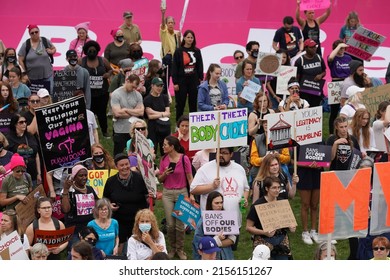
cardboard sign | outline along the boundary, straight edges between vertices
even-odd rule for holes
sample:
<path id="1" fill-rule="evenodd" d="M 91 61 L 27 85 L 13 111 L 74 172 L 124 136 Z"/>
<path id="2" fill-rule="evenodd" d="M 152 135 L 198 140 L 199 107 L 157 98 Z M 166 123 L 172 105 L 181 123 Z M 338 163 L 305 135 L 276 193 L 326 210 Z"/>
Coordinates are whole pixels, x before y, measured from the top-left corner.
<path id="1" fill-rule="evenodd" d="M 196 229 L 196 226 L 200 218 L 200 206 L 197 204 L 191 204 L 189 197 L 185 197 L 184 195 L 180 194 L 176 203 L 175 204 L 172 214 L 172 216 L 180 220 L 181 221 L 185 224 L 189 226 L 194 230 Z"/>
<path id="2" fill-rule="evenodd" d="M 54 78 L 53 95 L 53 99 L 55 102 L 60 101 L 71 98 L 74 96 L 74 92 L 77 88 L 77 76 L 76 71 L 75 71 L 56 70 L 58 71 L 54 71 Z"/>
<path id="3" fill-rule="evenodd" d="M 336 82 L 328 82 L 327 84 L 328 100 L 328 104 L 330 105 L 335 104 L 339 104 L 340 102 L 341 94 L 341 90 L 343 82 L 344 81 L 338 81 Z"/>
<path id="4" fill-rule="evenodd" d="M 307 93 L 312 95 L 319 96 L 322 94 L 323 87 L 325 83 L 325 80 L 323 79 L 316 81 L 315 82 L 314 77 L 304 76 L 303 76 L 300 81 L 300 91 L 303 92 Z"/>
<path id="5" fill-rule="evenodd" d="M 91 157 L 91 150 L 88 127 L 85 101 L 83 96 L 79 96 L 42 107 L 35 110 L 37 121 L 41 148 L 47 172 L 66 167 L 72 167 L 77 163 L 83 161 Z"/>
<path id="6" fill-rule="evenodd" d="M 240 97 L 252 103 L 253 103 L 257 94 L 258 94 L 261 89 L 261 85 L 255 83 L 251 81 L 248 81 L 248 85 L 244 87 L 242 92 L 241 93 Z"/>
<path id="7" fill-rule="evenodd" d="M 366 107 L 366 108 L 370 113 L 373 117 L 376 113 L 378 108 L 378 104 L 382 102 L 383 101 L 388 101 L 390 98 L 390 84 L 387 84 L 375 87 L 367 88 L 362 92 L 362 102 Z"/>
<path id="8" fill-rule="evenodd" d="M 157 187 L 156 186 L 156 179 L 154 171 L 154 161 L 149 142 L 147 138 L 141 133 L 137 130 L 135 130 L 135 135 L 136 135 L 135 139 L 136 143 L 138 167 L 141 173 L 146 185 L 147 189 L 155 195 Z"/>
<path id="9" fill-rule="evenodd" d="M 281 57 L 279 54 L 271 53 L 266 53 L 260 52 L 258 55 L 256 64 L 255 75 L 261 75 L 276 76 L 279 74 L 279 70 L 281 65 Z"/>
<path id="10" fill-rule="evenodd" d="M 298 165 L 304 166 L 308 166 L 312 164 L 314 160 L 317 164 L 317 166 L 324 167 L 328 167 L 330 166 L 331 156 L 331 151 L 332 147 L 331 146 L 323 145 L 316 145 L 314 144 L 310 145 L 300 146 L 298 161 Z"/>
<path id="11" fill-rule="evenodd" d="M 227 147 L 242 146 L 247 144 L 247 133 L 248 121 L 247 108 L 239 108 L 241 109 L 236 109 L 216 111 L 196 112 L 189 114 L 190 124 L 190 137 L 189 150 L 198 150 L 212 148 L 217 148 L 218 144 L 218 137 L 217 133 L 219 128 L 220 143 L 220 147 Z M 220 114 L 220 126 L 218 123 L 218 114 Z"/>
<path id="12" fill-rule="evenodd" d="M 46 196 L 43 185 L 41 184 L 27 195 L 27 202 L 28 203 L 24 204 L 20 202 L 15 206 L 15 210 L 21 221 L 21 225 L 23 229 L 26 229 L 29 224 L 34 220 L 35 216 L 35 208 L 36 202 L 38 198 L 43 196 L 44 197 Z"/>
<path id="13" fill-rule="evenodd" d="M 288 85 L 288 81 L 289 81 L 291 77 L 296 77 L 297 68 L 294 66 L 289 66 L 281 65 L 279 74 L 277 77 L 276 94 L 285 96 L 289 96 Z"/>
<path id="14" fill-rule="evenodd" d="M 270 202 L 258 205 L 255 206 L 256 211 L 259 218 L 264 231 L 268 232 L 279 229 L 284 228 L 297 226 L 297 223 L 288 200 L 279 200 L 274 202 Z"/>
<path id="15" fill-rule="evenodd" d="M 19 235 L 17 231 L 13 231 L 13 232 L 3 238 L 1 238 L 0 243 L 0 260 L 29 260 L 29 258 L 24 248 Z"/>
<path id="16" fill-rule="evenodd" d="M 96 193 L 99 198 L 102 198 L 103 196 L 104 187 L 109 176 L 109 170 L 88 170 L 88 176 L 87 185 L 93 187 Z"/>
<path id="17" fill-rule="evenodd" d="M 234 211 L 202 211 L 203 229 L 205 235 L 217 235 L 221 234 L 228 235 L 235 235 L 239 234 L 238 219 L 238 213 Z"/>
<path id="18" fill-rule="evenodd" d="M 228 89 L 228 95 L 231 96 L 236 95 L 236 88 L 235 73 L 236 65 L 232 64 L 222 63 L 223 64 L 219 64 L 221 68 L 221 73 L 220 80 L 226 83 L 226 85 Z"/>
<path id="19" fill-rule="evenodd" d="M 300 7 L 301 10 L 312 10 L 325 9 L 329 7 L 330 5 L 330 0 L 301 0 Z"/>
<path id="20" fill-rule="evenodd" d="M 49 249 L 52 248 L 58 247 L 63 244 L 69 241 L 72 237 L 74 232 L 75 226 L 59 230 L 40 230 L 38 229 L 34 231 L 34 243 L 42 243 L 46 245 Z"/>
<path id="21" fill-rule="evenodd" d="M 371 58 L 378 48 L 384 41 L 386 37 L 368 29 L 363 27 L 364 26 L 359 26 L 352 36 L 347 42 L 348 47 L 345 52 L 354 56 L 360 58 L 364 60 L 369 60 Z"/>

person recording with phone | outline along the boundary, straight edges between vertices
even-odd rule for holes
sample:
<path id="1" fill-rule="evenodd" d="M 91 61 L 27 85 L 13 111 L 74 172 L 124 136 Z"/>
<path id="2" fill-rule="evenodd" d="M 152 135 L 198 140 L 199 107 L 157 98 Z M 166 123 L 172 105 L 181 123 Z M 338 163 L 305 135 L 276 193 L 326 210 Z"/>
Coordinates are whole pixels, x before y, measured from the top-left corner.
<path id="1" fill-rule="evenodd" d="M 86 226 L 90 221 L 94 219 L 93 214 L 93 210 L 98 197 L 93 188 L 87 184 L 88 172 L 87 168 L 80 164 L 76 164 L 72 169 L 71 175 L 65 180 L 61 198 L 61 209 L 65 216 L 65 226 L 67 227 L 76 226 L 72 238 L 69 242 L 68 247 L 69 251 L 73 243 L 79 241 L 79 233 L 82 228 Z"/>

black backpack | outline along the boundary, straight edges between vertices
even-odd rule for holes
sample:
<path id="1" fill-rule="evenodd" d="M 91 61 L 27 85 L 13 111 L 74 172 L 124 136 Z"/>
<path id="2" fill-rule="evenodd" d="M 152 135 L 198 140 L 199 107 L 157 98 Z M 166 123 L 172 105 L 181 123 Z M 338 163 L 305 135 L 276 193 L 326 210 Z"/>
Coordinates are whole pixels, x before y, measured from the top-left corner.
<path id="1" fill-rule="evenodd" d="M 31 49 L 31 43 L 30 39 L 27 39 L 26 42 L 26 54 L 24 59 L 24 63 L 26 66 L 26 58 L 30 49 Z M 43 44 L 45 48 L 45 49 L 50 47 L 49 46 L 48 43 L 47 38 L 43 37 L 41 37 Z M 53 54 L 48 54 L 50 58 L 51 62 L 52 65 L 54 63 L 54 59 Z"/>

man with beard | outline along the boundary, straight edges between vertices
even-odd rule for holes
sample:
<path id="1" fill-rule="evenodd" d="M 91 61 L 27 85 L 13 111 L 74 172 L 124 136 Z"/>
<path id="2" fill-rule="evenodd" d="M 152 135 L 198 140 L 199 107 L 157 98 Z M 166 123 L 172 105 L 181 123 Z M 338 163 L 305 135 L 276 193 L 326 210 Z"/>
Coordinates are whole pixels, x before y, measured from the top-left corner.
<path id="1" fill-rule="evenodd" d="M 259 48 L 260 46 L 259 42 L 255 41 L 249 41 L 246 45 L 246 50 L 248 54 L 247 60 L 248 60 L 253 63 L 253 66 L 255 70 L 255 67 L 256 63 L 259 52 Z M 236 67 L 235 75 L 236 81 L 243 76 L 242 65 L 243 65 L 243 61 L 241 61 Z"/>
<path id="2" fill-rule="evenodd" d="M 240 212 L 240 201 L 243 196 L 245 199 L 245 208 L 248 204 L 249 187 L 246 174 L 244 168 L 239 164 L 231 160 L 234 153 L 234 147 L 228 147 L 226 148 L 220 148 L 219 165 L 217 167 L 217 161 L 213 160 L 205 164 L 200 168 L 198 170 L 192 182 L 190 189 L 191 193 L 195 195 L 201 195 L 200 202 L 200 206 L 202 210 L 205 210 L 207 197 L 210 192 L 217 191 L 223 195 L 224 199 L 224 204 L 223 206 L 225 210 L 235 211 L 238 215 L 238 226 L 241 227 L 242 219 Z M 219 177 L 216 177 L 218 167 L 219 169 Z"/>
<path id="3" fill-rule="evenodd" d="M 349 87 L 354 85 L 362 88 L 367 87 L 365 80 L 366 75 L 364 72 L 364 67 L 362 62 L 357 60 L 352 60 L 349 62 L 350 74 L 347 78 L 346 77 L 342 85 L 341 94 L 341 101 L 340 99 L 341 108 L 345 103 L 348 98 L 346 92 Z"/>
<path id="4" fill-rule="evenodd" d="M 286 16 L 283 20 L 283 27 L 279 28 L 275 33 L 273 40 L 272 46 L 275 51 L 278 51 L 279 49 L 283 49 L 287 50 L 290 57 L 292 58 L 303 51 L 304 47 L 302 34 L 299 28 L 295 26 L 293 26 L 294 20 L 291 16 Z"/>

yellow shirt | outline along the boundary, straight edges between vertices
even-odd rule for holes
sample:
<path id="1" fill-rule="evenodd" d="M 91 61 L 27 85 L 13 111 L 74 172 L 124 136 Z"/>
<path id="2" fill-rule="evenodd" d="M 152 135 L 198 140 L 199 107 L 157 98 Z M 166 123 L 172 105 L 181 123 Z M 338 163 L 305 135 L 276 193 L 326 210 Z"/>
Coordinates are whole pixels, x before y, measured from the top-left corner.
<path id="1" fill-rule="evenodd" d="M 166 24 L 164 29 L 162 29 L 162 25 L 160 25 L 160 33 L 161 47 L 162 45 L 161 52 L 161 58 L 163 58 L 166 54 L 171 53 L 173 57 L 175 51 L 180 45 L 180 32 L 176 30 L 175 30 L 173 34 L 171 34 L 168 30 Z"/>

